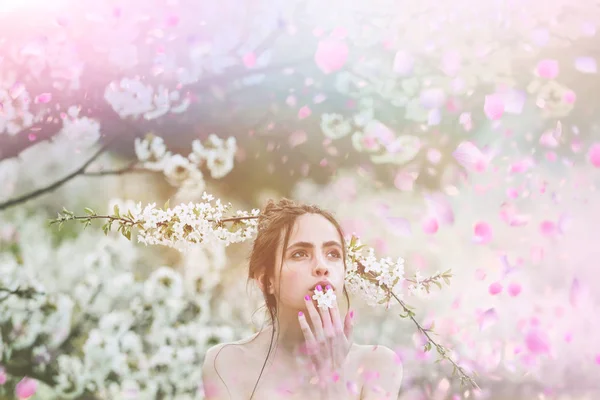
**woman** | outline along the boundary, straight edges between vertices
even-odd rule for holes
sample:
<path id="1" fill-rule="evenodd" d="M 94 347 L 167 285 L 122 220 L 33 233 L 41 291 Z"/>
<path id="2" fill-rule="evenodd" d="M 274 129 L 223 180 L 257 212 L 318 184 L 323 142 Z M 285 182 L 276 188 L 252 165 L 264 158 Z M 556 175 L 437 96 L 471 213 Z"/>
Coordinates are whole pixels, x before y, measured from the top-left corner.
<path id="1" fill-rule="evenodd" d="M 255 280 L 262 291 L 270 317 L 270 326 L 247 339 L 232 343 L 217 344 L 207 351 L 203 367 L 203 382 L 207 400 L 226 399 L 240 400 L 301 399 L 354 399 L 358 400 L 397 399 L 402 379 L 402 368 L 394 352 L 387 347 L 352 344 L 351 336 L 356 315 L 349 308 L 349 298 L 344 284 L 346 247 L 341 227 L 330 213 L 312 205 L 300 205 L 283 198 L 278 204 L 270 200 L 259 217 L 259 227 L 250 257 L 248 281 Z M 331 289 L 338 299 L 332 302 L 332 307 L 317 307 L 315 293 L 319 284 L 324 290 Z M 341 292 L 346 297 L 346 307 L 342 312 L 338 305 Z"/>

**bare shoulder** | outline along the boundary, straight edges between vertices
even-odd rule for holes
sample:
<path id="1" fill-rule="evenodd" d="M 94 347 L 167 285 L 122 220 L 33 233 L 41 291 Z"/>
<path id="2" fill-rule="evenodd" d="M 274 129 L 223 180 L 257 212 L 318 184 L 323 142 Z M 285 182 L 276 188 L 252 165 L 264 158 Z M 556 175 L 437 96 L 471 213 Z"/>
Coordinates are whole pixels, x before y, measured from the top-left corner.
<path id="1" fill-rule="evenodd" d="M 239 387 L 236 377 L 233 373 L 234 369 L 233 366 L 243 360 L 244 350 L 241 341 L 221 343 L 209 348 L 206 353 L 202 367 L 202 378 L 206 399 L 207 400 L 236 399 L 238 395 L 236 393 Z"/>
<path id="2" fill-rule="evenodd" d="M 383 345 L 361 345 L 359 350 L 361 360 L 368 377 L 365 381 L 361 395 L 361 400 L 366 400 L 386 398 L 396 399 L 400 390 L 403 377 L 403 368 L 401 360 L 397 353 L 388 347 Z"/>

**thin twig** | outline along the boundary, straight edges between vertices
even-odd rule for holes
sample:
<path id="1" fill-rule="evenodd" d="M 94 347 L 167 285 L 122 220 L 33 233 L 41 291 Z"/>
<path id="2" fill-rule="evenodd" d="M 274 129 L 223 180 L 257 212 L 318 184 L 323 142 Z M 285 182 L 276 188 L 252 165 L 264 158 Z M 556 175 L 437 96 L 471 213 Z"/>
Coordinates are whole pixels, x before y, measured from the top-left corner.
<path id="1" fill-rule="evenodd" d="M 134 168 L 140 162 L 137 160 L 135 160 L 126 166 L 122 168 L 114 170 L 97 171 L 91 172 L 86 172 L 82 173 L 82 176 L 95 177 L 114 175 L 122 175 L 126 173 L 135 172 L 141 173 L 154 172 L 148 169 L 140 168 Z"/>
<path id="2" fill-rule="evenodd" d="M 406 304 L 400 299 L 389 289 L 389 292 L 398 302 L 403 308 L 410 318 L 420 331 L 427 339 L 431 343 L 435 346 L 439 353 L 442 357 L 450 362 L 458 371 L 461 376 L 465 379 L 474 387 L 480 390 L 480 389 L 476 382 L 466 373 L 462 367 L 457 364 L 454 360 L 446 355 L 446 351 L 444 347 L 435 342 L 431 337 L 428 332 L 428 330 L 424 329 L 414 317 L 412 311 L 411 313 Z"/>

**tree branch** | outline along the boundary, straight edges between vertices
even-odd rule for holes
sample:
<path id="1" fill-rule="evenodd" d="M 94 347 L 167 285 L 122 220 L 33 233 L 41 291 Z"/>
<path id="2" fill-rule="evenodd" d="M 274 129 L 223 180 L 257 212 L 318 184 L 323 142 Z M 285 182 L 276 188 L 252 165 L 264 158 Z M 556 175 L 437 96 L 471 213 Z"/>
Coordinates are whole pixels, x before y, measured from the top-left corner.
<path id="1" fill-rule="evenodd" d="M 79 168 L 73 172 L 53 183 L 47 186 L 0 204 L 0 211 L 28 201 L 38 197 L 44 194 L 52 191 L 60 187 L 78 175 L 84 172 L 86 168 L 102 154 L 106 151 L 110 143 L 110 142 L 104 145 L 89 159 Z"/>

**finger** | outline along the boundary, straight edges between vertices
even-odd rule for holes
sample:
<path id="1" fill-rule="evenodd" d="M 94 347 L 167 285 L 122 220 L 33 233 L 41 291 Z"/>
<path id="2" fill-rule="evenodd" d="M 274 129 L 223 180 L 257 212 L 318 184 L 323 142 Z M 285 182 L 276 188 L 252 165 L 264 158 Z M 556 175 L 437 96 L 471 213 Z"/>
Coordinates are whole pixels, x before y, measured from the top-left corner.
<path id="1" fill-rule="evenodd" d="M 344 333 L 344 328 L 342 323 L 339 309 L 337 301 L 334 302 L 334 307 L 330 309 L 329 310 L 330 315 L 334 331 L 336 335 L 340 335 Z"/>
<path id="2" fill-rule="evenodd" d="M 298 319 L 300 326 L 302 332 L 305 339 L 304 345 L 300 347 L 301 354 L 309 356 L 314 363 L 313 357 L 318 353 L 318 345 L 314 335 L 303 313 L 300 311 L 298 314 Z"/>
<path id="3" fill-rule="evenodd" d="M 344 334 L 350 344 L 352 341 L 353 331 L 355 319 L 354 310 L 350 310 L 350 312 L 346 315 L 344 323 Z"/>
<path id="4" fill-rule="evenodd" d="M 322 323 L 321 317 L 316 309 L 310 296 L 306 294 L 305 299 L 306 306 L 309 316 L 313 325 L 314 333 L 317 342 L 322 345 L 325 341 L 325 336 Z"/>
<path id="5" fill-rule="evenodd" d="M 327 339 L 333 339 L 335 335 L 331 318 L 330 311 L 329 307 L 319 307 L 319 311 L 322 320 L 324 332 Z M 325 290 L 331 290 L 331 286 L 329 284 Z"/>

